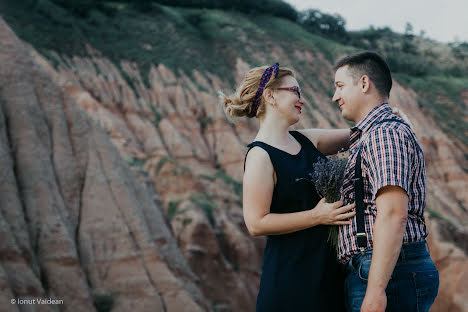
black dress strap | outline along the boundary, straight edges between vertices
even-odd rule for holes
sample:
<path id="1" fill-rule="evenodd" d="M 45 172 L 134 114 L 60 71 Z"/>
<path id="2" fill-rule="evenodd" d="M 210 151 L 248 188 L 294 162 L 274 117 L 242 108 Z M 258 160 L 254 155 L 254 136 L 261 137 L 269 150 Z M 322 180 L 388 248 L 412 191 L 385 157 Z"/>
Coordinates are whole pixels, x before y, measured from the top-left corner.
<path id="1" fill-rule="evenodd" d="M 260 147 L 269 153 L 270 149 L 271 151 L 271 146 L 263 142 L 259 141 L 255 141 L 247 145 L 248 149 L 245 156 L 244 161 L 244 172 L 245 170 L 246 159 L 249 152 L 252 148 L 256 146 Z M 290 131 L 291 135 L 296 139 L 301 146 L 301 150 L 303 147 L 304 143 L 304 139 L 309 140 L 300 133 L 296 131 Z"/>
<path id="2" fill-rule="evenodd" d="M 367 235 L 365 231 L 364 208 L 364 185 L 362 176 L 361 159 L 362 144 L 361 142 L 357 155 L 356 159 L 354 179 L 355 198 L 356 208 L 357 236 L 357 244 L 360 250 L 363 255 L 365 254 L 365 249 L 367 246 Z M 374 124 L 379 124 L 385 122 L 396 122 L 401 123 L 409 127 L 407 123 L 400 119 L 394 118 L 390 118 L 388 119 L 384 119 L 377 122 Z"/>
<path id="3" fill-rule="evenodd" d="M 246 159 L 249 152 L 253 147 L 257 146 L 263 149 L 268 152 L 268 145 L 262 142 L 258 141 L 255 141 L 247 145 L 248 149 L 245 156 L 244 161 L 244 172 L 245 170 Z"/>

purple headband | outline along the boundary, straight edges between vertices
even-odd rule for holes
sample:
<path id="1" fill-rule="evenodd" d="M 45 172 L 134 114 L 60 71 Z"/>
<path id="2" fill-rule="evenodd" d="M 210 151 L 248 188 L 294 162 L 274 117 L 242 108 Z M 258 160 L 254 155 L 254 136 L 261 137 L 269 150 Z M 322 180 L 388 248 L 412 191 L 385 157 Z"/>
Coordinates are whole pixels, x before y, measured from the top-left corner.
<path id="1" fill-rule="evenodd" d="M 261 78 L 261 80 L 259 86 L 255 95 L 252 101 L 251 114 L 251 116 L 255 116 L 257 112 L 266 83 L 267 84 L 271 77 L 272 73 L 273 73 L 275 78 L 277 77 L 279 70 L 279 64 L 277 61 L 275 64 L 265 70 Z"/>

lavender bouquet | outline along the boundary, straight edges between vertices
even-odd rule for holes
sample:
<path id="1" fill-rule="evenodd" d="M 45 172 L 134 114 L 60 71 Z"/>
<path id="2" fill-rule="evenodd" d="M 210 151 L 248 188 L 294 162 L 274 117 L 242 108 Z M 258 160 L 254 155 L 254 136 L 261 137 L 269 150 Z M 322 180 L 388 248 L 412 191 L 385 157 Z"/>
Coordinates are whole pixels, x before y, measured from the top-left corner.
<path id="1" fill-rule="evenodd" d="M 310 177 L 314 184 L 317 191 L 320 196 L 325 198 L 326 202 L 331 203 L 340 200 L 341 195 L 340 193 L 343 182 L 345 169 L 347 164 L 347 157 L 344 157 L 344 153 L 340 153 L 335 156 L 331 156 L 320 160 L 314 164 L 314 170 Z M 336 250 L 338 246 L 338 226 L 331 226 L 329 234 L 328 241 Z"/>

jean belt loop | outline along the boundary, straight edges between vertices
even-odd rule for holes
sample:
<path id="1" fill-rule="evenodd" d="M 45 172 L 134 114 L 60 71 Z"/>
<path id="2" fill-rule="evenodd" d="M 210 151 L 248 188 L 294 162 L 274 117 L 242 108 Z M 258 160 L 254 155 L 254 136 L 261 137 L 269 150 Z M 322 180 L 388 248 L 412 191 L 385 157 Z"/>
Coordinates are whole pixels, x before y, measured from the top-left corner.
<path id="1" fill-rule="evenodd" d="M 429 254 L 430 254 L 430 248 L 428 243 L 427 240 L 424 240 L 425 242 L 426 249 Z"/>
<path id="2" fill-rule="evenodd" d="M 404 262 L 405 260 L 405 256 L 404 245 L 403 243 L 400 251 L 400 257 L 399 255 L 400 261 Z"/>
<path id="3" fill-rule="evenodd" d="M 354 261 L 354 257 L 351 257 L 349 261 L 349 267 L 350 271 L 354 271 L 356 270 L 355 267 Z"/>

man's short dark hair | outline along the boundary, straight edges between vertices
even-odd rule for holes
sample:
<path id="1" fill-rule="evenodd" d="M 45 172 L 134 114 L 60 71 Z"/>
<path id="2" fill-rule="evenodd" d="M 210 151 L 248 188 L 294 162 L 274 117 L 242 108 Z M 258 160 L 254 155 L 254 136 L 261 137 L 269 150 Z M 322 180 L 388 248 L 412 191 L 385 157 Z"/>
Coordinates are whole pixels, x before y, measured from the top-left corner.
<path id="1" fill-rule="evenodd" d="M 392 87 L 392 79 L 389 67 L 382 57 L 374 51 L 362 51 L 347 56 L 339 60 L 334 67 L 336 70 L 347 65 L 349 70 L 356 84 L 363 75 L 367 75 L 375 86 L 381 96 L 389 97 L 390 91 Z"/>

